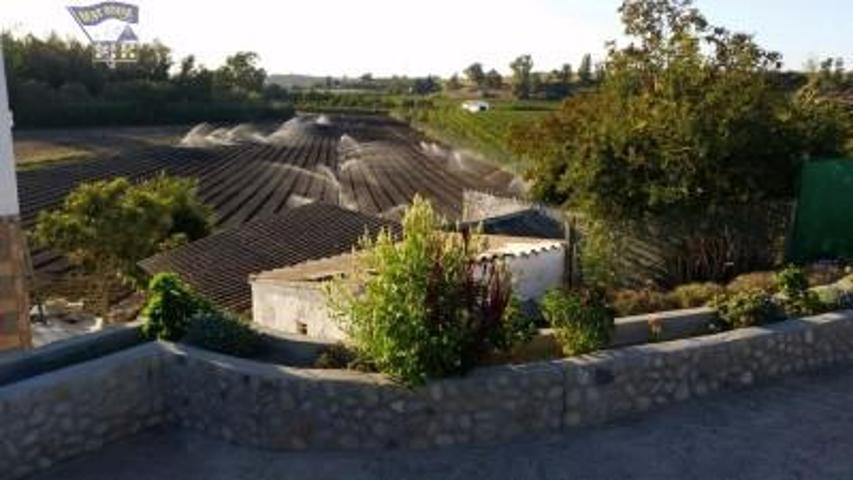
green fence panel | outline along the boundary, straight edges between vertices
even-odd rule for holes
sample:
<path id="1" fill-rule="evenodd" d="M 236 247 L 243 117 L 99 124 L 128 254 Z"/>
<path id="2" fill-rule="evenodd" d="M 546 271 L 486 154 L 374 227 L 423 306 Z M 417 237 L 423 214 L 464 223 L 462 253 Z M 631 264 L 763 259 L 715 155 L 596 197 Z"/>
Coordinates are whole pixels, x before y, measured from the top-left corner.
<path id="1" fill-rule="evenodd" d="M 803 166 L 794 228 L 789 246 L 789 256 L 792 261 L 801 262 L 823 259 L 853 259 L 853 159 L 814 160 Z"/>

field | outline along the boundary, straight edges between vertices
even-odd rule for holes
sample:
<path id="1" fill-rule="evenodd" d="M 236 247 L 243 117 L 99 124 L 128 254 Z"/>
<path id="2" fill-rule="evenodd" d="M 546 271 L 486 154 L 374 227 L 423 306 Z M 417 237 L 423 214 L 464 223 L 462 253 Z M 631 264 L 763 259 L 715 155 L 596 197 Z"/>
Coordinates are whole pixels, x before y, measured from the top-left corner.
<path id="1" fill-rule="evenodd" d="M 217 229 L 232 227 L 255 218 L 276 214 L 293 207 L 317 201 L 339 205 L 369 214 L 395 219 L 416 193 L 429 198 L 440 212 L 452 220 L 461 217 L 463 191 L 471 189 L 512 195 L 517 183 L 512 175 L 495 167 L 466 157 L 430 141 L 405 125 L 385 117 L 349 116 L 299 116 L 278 127 L 258 127 L 245 124 L 230 128 L 196 127 L 183 138 L 181 145 L 159 145 L 100 160 L 60 164 L 18 172 L 22 219 L 26 227 L 32 227 L 39 211 L 58 206 L 67 193 L 82 182 L 125 176 L 138 181 L 166 172 L 171 175 L 198 177 L 200 198 L 215 210 Z M 64 260 L 51 252 L 37 251 L 33 253 L 34 268 L 41 273 L 63 273 L 69 268 Z"/>
<path id="2" fill-rule="evenodd" d="M 154 146 L 175 144 L 189 128 L 188 126 L 159 126 L 153 127 L 72 128 L 60 129 L 14 130 L 14 146 L 16 162 L 19 170 L 42 167 L 46 165 L 89 160 L 117 155 L 125 155 L 138 150 Z"/>
<path id="3" fill-rule="evenodd" d="M 457 101 L 442 101 L 418 119 L 417 126 L 432 136 L 452 144 L 476 151 L 486 158 L 514 170 L 521 170 L 520 161 L 511 152 L 508 146 L 508 136 L 513 126 L 537 121 L 555 109 L 558 104 L 554 102 L 521 102 L 497 100 L 489 100 L 493 107 L 489 112 L 471 113 L 460 108 L 461 100 Z"/>

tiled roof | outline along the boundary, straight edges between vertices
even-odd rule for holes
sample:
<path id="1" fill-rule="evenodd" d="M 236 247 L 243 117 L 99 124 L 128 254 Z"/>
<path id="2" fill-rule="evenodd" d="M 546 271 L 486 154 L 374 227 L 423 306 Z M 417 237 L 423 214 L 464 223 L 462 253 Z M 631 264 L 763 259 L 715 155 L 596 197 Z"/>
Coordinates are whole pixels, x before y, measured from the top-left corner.
<path id="1" fill-rule="evenodd" d="M 250 274 L 257 273 L 348 252 L 366 232 L 373 235 L 383 228 L 390 228 L 394 233 L 399 233 L 399 225 L 392 221 L 363 214 L 332 205 L 315 203 L 293 209 L 277 215 L 254 220 L 237 227 L 217 233 L 184 246 L 144 260 L 139 265 L 150 274 L 167 271 L 175 272 L 197 291 L 219 306 L 238 313 L 251 309 L 251 290 L 248 281 Z"/>

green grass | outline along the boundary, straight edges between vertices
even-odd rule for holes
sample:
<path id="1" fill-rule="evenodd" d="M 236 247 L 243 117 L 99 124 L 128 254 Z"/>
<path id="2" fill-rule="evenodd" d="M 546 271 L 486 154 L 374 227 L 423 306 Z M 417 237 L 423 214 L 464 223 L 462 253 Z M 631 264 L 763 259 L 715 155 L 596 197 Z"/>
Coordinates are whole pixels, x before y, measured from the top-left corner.
<path id="1" fill-rule="evenodd" d="M 429 135 L 451 145 L 476 151 L 491 161 L 514 170 L 519 170 L 522 162 L 513 155 L 509 148 L 509 136 L 513 126 L 531 123 L 542 119 L 558 106 L 558 102 L 529 101 L 489 100 L 493 109 L 485 112 L 471 113 L 462 109 L 458 100 L 440 99 L 435 102 L 435 108 L 416 117 L 415 126 L 423 130 Z"/>

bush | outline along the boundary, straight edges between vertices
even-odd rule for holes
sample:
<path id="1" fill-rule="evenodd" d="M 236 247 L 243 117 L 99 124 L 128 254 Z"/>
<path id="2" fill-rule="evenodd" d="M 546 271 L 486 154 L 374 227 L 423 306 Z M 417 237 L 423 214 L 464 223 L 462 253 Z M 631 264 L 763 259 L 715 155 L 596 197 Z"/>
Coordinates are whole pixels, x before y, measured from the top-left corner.
<path id="1" fill-rule="evenodd" d="M 206 310 L 198 312 L 191 317 L 184 341 L 189 344 L 212 351 L 240 357 L 250 357 L 258 353 L 260 342 L 259 335 L 252 329 L 248 323 L 232 315 L 212 310 Z"/>
<path id="2" fill-rule="evenodd" d="M 755 290 L 760 290 L 766 292 L 774 292 L 777 285 L 774 272 L 753 272 L 751 273 L 743 274 L 736 277 L 726 286 L 726 290 L 730 293 L 734 293 Z"/>
<path id="3" fill-rule="evenodd" d="M 338 343 L 333 345 L 323 348 L 314 363 L 314 368 L 327 369 L 347 369 L 353 367 L 357 360 L 357 356 L 354 352 L 343 344 Z"/>
<path id="4" fill-rule="evenodd" d="M 805 316 L 817 314 L 826 311 L 827 307 L 821 300 L 817 293 L 809 290 L 809 282 L 806 273 L 801 269 L 795 266 L 791 265 L 779 272 L 776 276 L 777 288 L 781 295 L 781 302 L 786 314 L 790 316 Z"/>
<path id="5" fill-rule="evenodd" d="M 639 290 L 618 290 L 612 296 L 611 306 L 617 315 L 622 316 L 628 316 L 676 309 L 678 306 L 671 296 L 659 291 L 647 288 Z"/>
<path id="6" fill-rule="evenodd" d="M 181 339 L 186 333 L 190 325 L 190 319 L 200 312 L 208 312 L 213 309 L 205 300 L 197 296 L 188 285 L 182 282 L 175 273 L 161 273 L 154 276 L 151 280 L 148 287 L 148 299 L 142 312 L 145 322 L 142 327 L 142 331 L 145 337 L 173 341 Z"/>
<path id="7" fill-rule="evenodd" d="M 422 384 L 428 379 L 461 373 L 481 362 L 489 354 L 507 349 L 527 337 L 530 328 L 518 318 L 518 310 L 513 306 L 509 273 L 500 265 L 492 262 L 482 263 L 475 259 L 485 245 L 471 234 L 449 234 L 439 231 L 444 222 L 436 215 L 428 202 L 417 196 L 403 218 L 403 237 L 399 243 L 385 230 L 374 240 L 366 239 L 362 243 L 363 251 L 357 255 L 352 278 L 339 279 L 330 283 L 327 290 L 330 309 L 350 338 L 359 358 L 408 385 Z"/>
<path id="8" fill-rule="evenodd" d="M 554 329 L 557 340 L 566 355 L 578 355 L 601 349 L 608 345 L 614 328 L 613 314 L 606 304 L 603 294 L 596 290 L 589 290 L 581 292 L 571 292 L 563 290 L 552 290 L 543 297 L 541 304 L 542 314 Z"/>
<path id="9" fill-rule="evenodd" d="M 809 285 L 816 286 L 832 284 L 844 278 L 845 276 L 845 268 L 839 264 L 817 263 L 816 264 L 808 265 L 805 270 Z"/>
<path id="10" fill-rule="evenodd" d="M 753 289 L 718 295 L 712 302 L 712 307 L 717 310 L 717 316 L 724 326 L 728 328 L 744 328 L 764 324 L 778 320 L 783 317 L 777 306 L 769 293 L 760 289 Z"/>
<path id="11" fill-rule="evenodd" d="M 694 308 L 704 306 L 716 296 L 722 294 L 725 290 L 721 285 L 711 282 L 693 283 L 679 286 L 668 295 L 680 308 Z"/>

